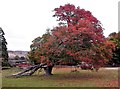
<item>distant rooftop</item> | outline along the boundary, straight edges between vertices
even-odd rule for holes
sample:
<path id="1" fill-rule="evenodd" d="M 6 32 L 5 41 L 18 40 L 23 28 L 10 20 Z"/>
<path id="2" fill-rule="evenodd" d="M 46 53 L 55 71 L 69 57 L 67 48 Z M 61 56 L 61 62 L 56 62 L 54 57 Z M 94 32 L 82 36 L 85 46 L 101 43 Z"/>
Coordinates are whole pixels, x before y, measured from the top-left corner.
<path id="1" fill-rule="evenodd" d="M 28 51 L 10 51 L 12 50 L 8 51 L 9 58 L 14 58 L 16 56 L 22 57 L 26 57 L 28 53 Z"/>

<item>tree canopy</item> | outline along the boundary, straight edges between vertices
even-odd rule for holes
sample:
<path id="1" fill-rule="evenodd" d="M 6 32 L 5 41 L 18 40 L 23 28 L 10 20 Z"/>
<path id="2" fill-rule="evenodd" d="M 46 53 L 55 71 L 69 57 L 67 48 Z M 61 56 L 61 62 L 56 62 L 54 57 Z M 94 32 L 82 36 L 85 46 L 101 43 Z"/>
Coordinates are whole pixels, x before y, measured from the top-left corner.
<path id="1" fill-rule="evenodd" d="M 101 24 L 99 20 L 93 16 L 91 12 L 84 9 L 82 9 L 79 7 L 76 8 L 74 5 L 70 4 L 67 4 L 54 9 L 55 15 L 54 13 L 53 17 L 57 17 L 60 25 L 57 27 L 53 28 L 53 29 L 48 31 L 41 37 L 37 37 L 37 38 L 33 40 L 33 44 L 31 46 L 31 50 L 29 53 L 29 57 L 33 59 L 36 63 L 45 63 L 49 66 L 53 65 L 54 64 L 78 64 L 83 61 L 84 62 L 94 65 L 94 67 L 98 68 L 104 65 L 108 60 L 112 58 L 112 51 L 115 47 L 113 43 L 108 41 L 107 40 L 104 36 L 103 33 L 103 29 Z"/>

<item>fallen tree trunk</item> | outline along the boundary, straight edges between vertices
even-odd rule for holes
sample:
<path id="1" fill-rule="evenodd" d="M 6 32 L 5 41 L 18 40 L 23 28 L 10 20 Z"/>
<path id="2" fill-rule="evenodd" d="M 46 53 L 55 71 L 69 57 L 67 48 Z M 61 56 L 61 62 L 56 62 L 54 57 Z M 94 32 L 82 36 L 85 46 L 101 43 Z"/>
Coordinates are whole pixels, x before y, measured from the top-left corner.
<path id="1" fill-rule="evenodd" d="M 33 66 L 29 67 L 25 70 L 19 73 L 11 75 L 14 77 L 29 76 L 35 73 L 35 71 L 37 71 L 40 67 L 41 69 L 46 67 L 43 67 L 46 65 L 44 64 L 40 64 Z M 47 65 L 46 66 L 47 68 Z"/>
<path id="2" fill-rule="evenodd" d="M 34 68 L 29 74 L 30 75 L 34 74 L 36 70 L 37 71 L 40 67 L 41 69 L 43 68 L 38 66 Z"/>

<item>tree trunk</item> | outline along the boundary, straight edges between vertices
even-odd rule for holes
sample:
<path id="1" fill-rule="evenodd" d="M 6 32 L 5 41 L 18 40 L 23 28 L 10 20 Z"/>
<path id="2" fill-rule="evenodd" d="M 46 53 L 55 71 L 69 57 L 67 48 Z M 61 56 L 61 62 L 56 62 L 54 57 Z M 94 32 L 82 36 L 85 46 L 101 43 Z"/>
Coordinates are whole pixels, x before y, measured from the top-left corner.
<path id="1" fill-rule="evenodd" d="M 13 74 L 12 76 L 17 77 L 26 76 L 30 76 L 31 75 L 40 68 L 44 68 L 42 66 L 45 64 L 40 64 L 38 65 L 32 66 L 21 72 L 17 74 Z M 26 73 L 29 72 L 30 71 L 30 73 Z"/>
<path id="2" fill-rule="evenodd" d="M 45 73 L 45 77 L 46 76 L 54 75 L 52 73 L 53 66 L 48 66 L 44 68 Z"/>

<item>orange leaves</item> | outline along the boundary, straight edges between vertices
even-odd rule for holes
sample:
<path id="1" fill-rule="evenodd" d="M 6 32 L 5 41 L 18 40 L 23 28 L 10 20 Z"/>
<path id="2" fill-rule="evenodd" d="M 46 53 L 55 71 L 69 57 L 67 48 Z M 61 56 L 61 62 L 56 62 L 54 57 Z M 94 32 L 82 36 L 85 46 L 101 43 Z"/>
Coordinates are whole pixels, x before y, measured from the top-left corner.
<path id="1" fill-rule="evenodd" d="M 117 46 L 112 42 L 107 40 L 105 43 L 105 45 L 107 48 L 111 48 L 111 49 L 115 50 L 115 46 Z"/>

